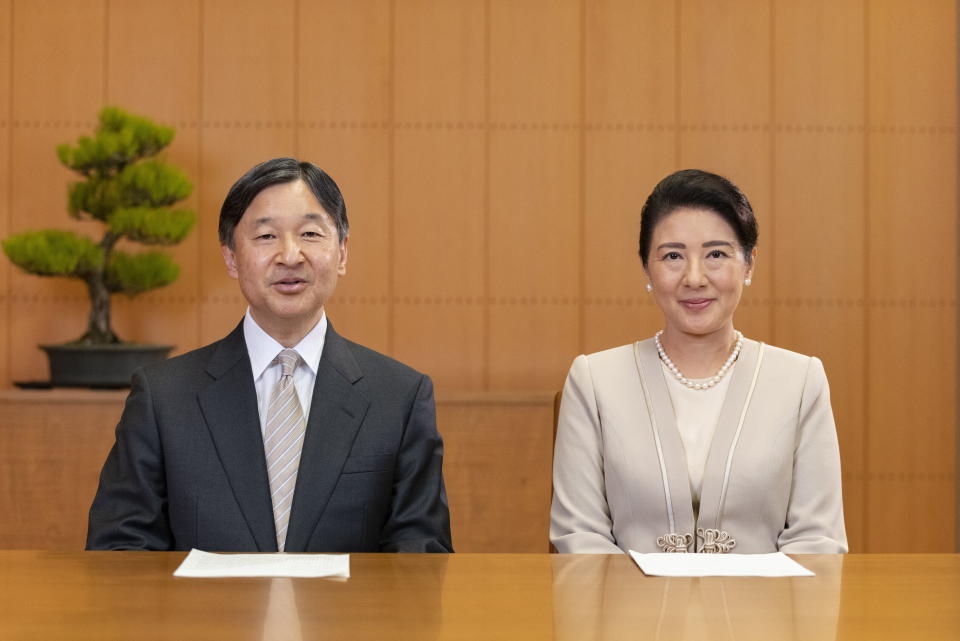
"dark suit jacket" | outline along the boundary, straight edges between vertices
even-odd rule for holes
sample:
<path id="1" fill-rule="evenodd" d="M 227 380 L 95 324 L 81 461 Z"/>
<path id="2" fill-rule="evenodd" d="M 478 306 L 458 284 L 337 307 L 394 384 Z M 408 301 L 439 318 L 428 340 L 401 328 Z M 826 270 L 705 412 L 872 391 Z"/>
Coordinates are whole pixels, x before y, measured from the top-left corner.
<path id="1" fill-rule="evenodd" d="M 134 373 L 131 390 L 89 514 L 87 549 L 185 550 L 193 547 L 213 551 L 277 551 L 275 529 L 254 382 L 241 324 L 223 340 Z M 449 515 L 442 475 L 442 441 L 436 427 L 431 379 L 396 361 L 344 339 L 328 326 L 315 384 L 291 512 L 285 550 L 291 552 L 452 552 Z"/>

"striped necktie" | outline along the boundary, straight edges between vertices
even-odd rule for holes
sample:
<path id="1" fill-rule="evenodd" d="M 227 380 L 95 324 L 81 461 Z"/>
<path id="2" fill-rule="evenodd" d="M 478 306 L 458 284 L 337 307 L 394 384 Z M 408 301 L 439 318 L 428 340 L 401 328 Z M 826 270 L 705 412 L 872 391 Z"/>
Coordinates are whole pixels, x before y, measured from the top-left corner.
<path id="1" fill-rule="evenodd" d="M 305 420 L 293 380 L 293 373 L 299 361 L 299 354 L 293 349 L 283 349 L 274 361 L 280 363 L 282 370 L 280 378 L 272 393 L 267 412 L 266 428 L 264 434 L 264 447 L 279 551 L 284 551 L 288 524 L 305 431 Z"/>

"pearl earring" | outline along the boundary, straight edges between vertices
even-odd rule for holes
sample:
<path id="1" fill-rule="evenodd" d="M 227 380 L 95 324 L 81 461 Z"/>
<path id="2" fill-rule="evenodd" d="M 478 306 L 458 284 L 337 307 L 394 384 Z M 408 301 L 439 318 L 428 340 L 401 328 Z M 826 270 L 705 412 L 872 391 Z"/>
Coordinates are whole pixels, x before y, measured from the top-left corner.
<path id="1" fill-rule="evenodd" d="M 653 288 L 652 284 L 648 283 L 647 283 L 645 287 L 647 293 L 651 293 L 653 292 Z"/>
<path id="2" fill-rule="evenodd" d="M 752 282 L 752 279 L 748 277 L 744 281 L 744 285 L 747 287 L 751 286 Z"/>

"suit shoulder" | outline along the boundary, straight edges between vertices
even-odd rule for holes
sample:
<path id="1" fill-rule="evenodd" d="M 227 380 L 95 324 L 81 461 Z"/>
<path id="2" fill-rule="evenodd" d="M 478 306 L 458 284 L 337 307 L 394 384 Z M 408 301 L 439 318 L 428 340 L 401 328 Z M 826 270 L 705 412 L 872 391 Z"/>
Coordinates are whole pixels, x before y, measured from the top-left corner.
<path id="1" fill-rule="evenodd" d="M 393 358 L 345 338 L 341 337 L 363 371 L 365 376 L 410 380 L 426 377 L 423 373 Z"/>
<path id="2" fill-rule="evenodd" d="M 148 365 L 143 367 L 143 373 L 150 381 L 175 381 L 203 371 L 210 360 L 220 341 L 218 341 L 201 347 L 153 364 Z"/>

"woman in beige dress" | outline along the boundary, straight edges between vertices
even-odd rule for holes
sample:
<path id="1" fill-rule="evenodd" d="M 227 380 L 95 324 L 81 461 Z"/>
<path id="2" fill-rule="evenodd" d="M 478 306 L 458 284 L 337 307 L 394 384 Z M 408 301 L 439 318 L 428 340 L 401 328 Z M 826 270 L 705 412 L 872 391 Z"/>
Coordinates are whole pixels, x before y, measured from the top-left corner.
<path id="1" fill-rule="evenodd" d="M 657 185 L 642 209 L 639 252 L 648 281 L 646 288 L 663 313 L 663 329 L 647 340 L 575 358 L 563 391 L 555 450 L 551 540 L 560 553 L 616 553 L 630 549 L 640 552 L 838 553 L 847 551 L 842 505 L 839 450 L 826 377 L 820 360 L 757 342 L 736 331 L 733 318 L 744 287 L 752 283 L 758 231 L 752 208 L 743 193 L 724 177 L 697 170 L 684 170 L 668 176 Z"/>

